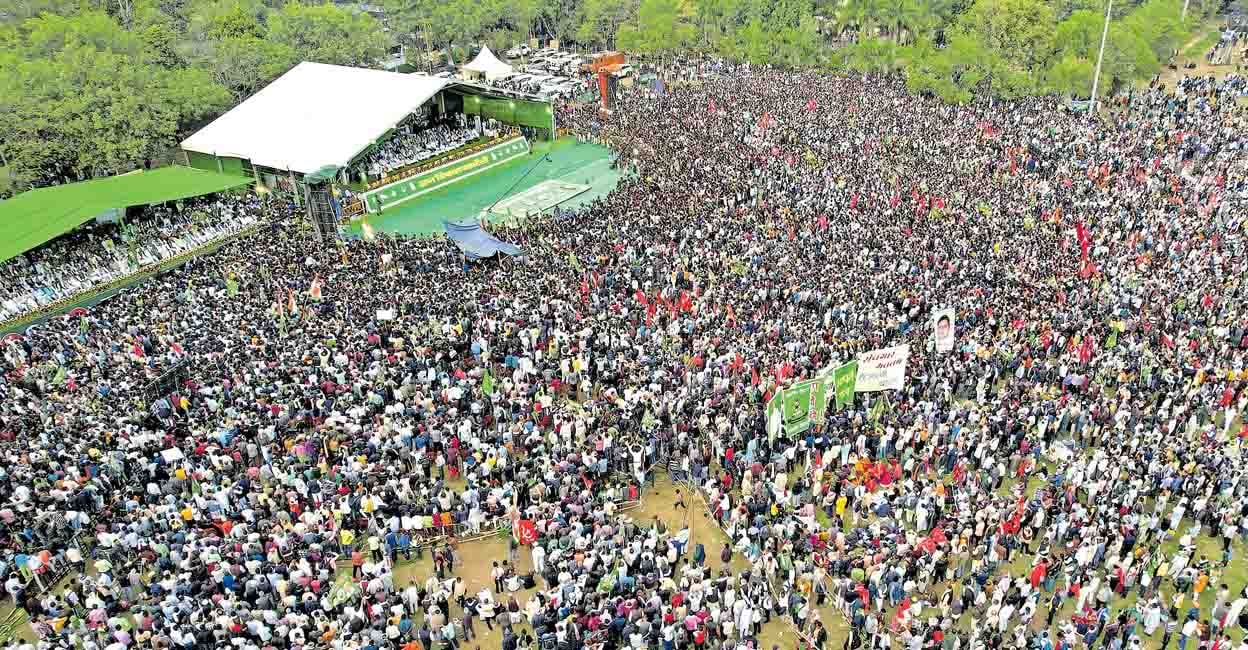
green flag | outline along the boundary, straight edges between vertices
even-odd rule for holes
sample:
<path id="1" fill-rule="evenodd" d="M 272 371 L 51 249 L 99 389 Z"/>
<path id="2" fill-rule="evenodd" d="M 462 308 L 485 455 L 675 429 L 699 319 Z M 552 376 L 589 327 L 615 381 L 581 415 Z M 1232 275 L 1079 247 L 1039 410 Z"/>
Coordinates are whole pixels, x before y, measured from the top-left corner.
<path id="1" fill-rule="evenodd" d="M 239 287 L 238 281 L 232 275 L 226 278 L 226 285 L 227 295 L 232 296 L 238 295 Z"/>
<path id="2" fill-rule="evenodd" d="M 856 384 L 857 364 L 855 359 L 833 369 L 833 380 L 835 388 L 835 404 L 838 409 L 853 402 Z"/>
<path id="3" fill-rule="evenodd" d="M 1106 342 L 1105 347 L 1108 348 L 1112 348 L 1116 347 L 1118 338 L 1118 332 L 1117 328 L 1113 328 Z"/>
<path id="4" fill-rule="evenodd" d="M 889 410 L 889 406 L 887 396 L 882 393 L 873 405 L 869 413 L 869 418 L 871 422 L 878 423 L 883 414 Z"/>
<path id="5" fill-rule="evenodd" d="M 581 265 L 578 258 L 574 252 L 570 251 L 569 254 L 569 263 L 574 269 L 579 270 L 581 269 Z"/>
<path id="6" fill-rule="evenodd" d="M 494 379 L 487 368 L 482 379 L 482 390 L 487 395 L 492 395 L 494 391 Z"/>
<path id="7" fill-rule="evenodd" d="M 65 381 L 66 373 L 64 366 L 58 366 L 54 377 L 52 381 L 53 385 L 61 385 Z"/>

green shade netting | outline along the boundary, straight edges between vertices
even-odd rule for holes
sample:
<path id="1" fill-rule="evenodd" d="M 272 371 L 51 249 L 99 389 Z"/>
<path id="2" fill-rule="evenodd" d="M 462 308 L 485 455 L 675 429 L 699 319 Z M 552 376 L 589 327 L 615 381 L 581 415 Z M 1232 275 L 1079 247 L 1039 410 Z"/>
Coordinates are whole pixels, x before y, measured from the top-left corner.
<path id="1" fill-rule="evenodd" d="M 107 210 L 165 202 L 217 192 L 254 183 L 250 178 L 178 166 L 171 166 L 153 170 L 27 191 L 0 203 L 0 261 L 8 260 L 75 228 Z"/>

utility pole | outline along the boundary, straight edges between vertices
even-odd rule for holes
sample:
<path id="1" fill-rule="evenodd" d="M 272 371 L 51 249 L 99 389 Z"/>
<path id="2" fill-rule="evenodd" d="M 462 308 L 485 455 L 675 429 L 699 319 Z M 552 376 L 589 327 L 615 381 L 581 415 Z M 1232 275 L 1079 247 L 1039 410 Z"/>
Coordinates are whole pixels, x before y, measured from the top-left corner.
<path id="1" fill-rule="evenodd" d="M 1109 26 L 1113 0 L 1108 0 L 1106 8 L 1106 13 L 1101 42 L 1096 66 L 1094 74 L 1089 110 L 1090 114 L 1095 112 L 1097 104 L 1099 81 Z"/>

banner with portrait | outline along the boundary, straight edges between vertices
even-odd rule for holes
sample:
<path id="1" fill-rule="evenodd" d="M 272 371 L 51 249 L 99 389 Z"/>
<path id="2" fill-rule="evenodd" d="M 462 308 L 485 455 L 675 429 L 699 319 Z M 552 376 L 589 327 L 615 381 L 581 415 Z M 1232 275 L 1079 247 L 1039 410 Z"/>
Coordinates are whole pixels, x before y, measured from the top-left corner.
<path id="1" fill-rule="evenodd" d="M 955 311 L 951 308 L 943 308 L 933 311 L 932 322 L 935 350 L 940 353 L 945 353 L 953 351 L 955 335 Z"/>

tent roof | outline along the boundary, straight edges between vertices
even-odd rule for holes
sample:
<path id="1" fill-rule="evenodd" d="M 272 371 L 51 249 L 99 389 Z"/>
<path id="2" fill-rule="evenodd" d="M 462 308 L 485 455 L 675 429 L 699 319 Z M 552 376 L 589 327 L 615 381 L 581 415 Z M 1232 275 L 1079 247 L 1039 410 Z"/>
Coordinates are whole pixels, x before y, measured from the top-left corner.
<path id="1" fill-rule="evenodd" d="M 448 83 L 445 79 L 377 70 L 302 62 L 227 113 L 182 142 L 183 150 L 213 155 L 245 159 L 256 165 L 308 174 L 328 166 L 345 167 L 366 148 L 440 91 Z"/>
<path id="2" fill-rule="evenodd" d="M 448 236 L 465 255 L 469 259 L 475 260 L 492 256 L 500 252 L 511 256 L 518 256 L 522 255 L 521 251 L 518 246 L 498 239 L 483 229 L 479 223 L 472 222 L 456 223 L 444 221 L 445 230 Z"/>
<path id="3" fill-rule="evenodd" d="M 253 179 L 179 166 L 172 166 L 154 170 L 37 189 L 22 193 L 0 203 L 0 261 L 8 260 L 73 229 L 110 209 L 158 203 L 207 194 L 251 184 Z"/>
<path id="4" fill-rule="evenodd" d="M 483 47 L 479 54 L 469 63 L 463 66 L 466 70 L 488 74 L 496 74 L 510 72 L 512 71 L 512 67 L 498 59 L 488 47 Z"/>

